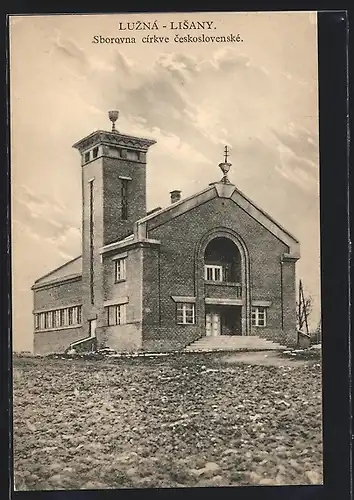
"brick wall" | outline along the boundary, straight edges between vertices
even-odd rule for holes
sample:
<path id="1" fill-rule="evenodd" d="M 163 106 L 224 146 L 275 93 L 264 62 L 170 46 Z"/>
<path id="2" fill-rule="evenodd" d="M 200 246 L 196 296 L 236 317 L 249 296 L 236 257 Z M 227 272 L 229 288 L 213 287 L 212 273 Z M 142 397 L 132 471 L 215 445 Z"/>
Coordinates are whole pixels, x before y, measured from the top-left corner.
<path id="1" fill-rule="evenodd" d="M 120 344 L 120 350 L 133 350 L 141 347 L 142 340 L 141 336 L 142 314 L 142 268 L 143 248 L 133 248 L 128 251 L 128 255 L 126 259 L 126 280 L 115 284 L 114 260 L 112 258 L 117 252 L 105 256 L 103 262 L 104 275 L 103 288 L 104 301 L 108 301 L 113 304 L 123 298 L 128 297 L 128 302 L 126 305 L 126 324 L 117 326 L 107 327 L 107 314 L 103 311 L 103 318 L 102 322 L 105 326 L 101 341 L 102 344 L 106 344 L 115 349 Z"/>
<path id="2" fill-rule="evenodd" d="M 282 284 L 283 282 L 282 292 L 283 296 L 282 301 L 283 328 L 286 333 L 286 342 L 290 345 L 296 345 L 297 341 L 297 337 L 295 325 L 296 325 L 296 295 L 295 272 L 295 261 L 290 258 L 283 258 L 282 264 Z"/>
<path id="3" fill-rule="evenodd" d="M 76 280 L 47 286 L 33 291 L 33 298 L 34 310 L 48 310 L 73 305 L 82 304 L 82 282 L 80 278 Z"/>
<path id="4" fill-rule="evenodd" d="M 99 250 L 103 245 L 103 181 L 102 158 L 98 158 L 82 167 L 82 194 L 83 198 L 82 217 L 82 257 L 83 261 L 82 274 L 83 298 L 83 329 L 87 337 L 89 334 L 89 321 L 93 319 L 97 318 L 97 325 L 96 332 L 98 341 L 104 328 L 101 322 L 101 317 L 100 312 L 103 300 L 102 293 L 102 265 Z M 90 180 L 94 179 L 93 202 L 94 249 L 93 260 L 93 278 L 94 304 L 91 303 L 90 276 L 90 234 L 89 230 L 90 224 L 90 205 L 89 201 L 90 191 Z"/>
<path id="5" fill-rule="evenodd" d="M 34 301 L 34 310 L 37 312 L 54 309 L 62 307 L 82 304 L 82 285 L 81 278 L 77 280 L 48 286 L 33 291 Z M 46 354 L 54 352 L 64 352 L 71 342 L 81 339 L 85 336 L 84 331 L 82 327 L 46 331 L 42 332 L 34 332 L 34 354 Z"/>
<path id="6" fill-rule="evenodd" d="M 161 326 L 160 296 L 159 283 L 160 253 L 159 248 L 143 248 L 143 288 L 142 293 L 143 305 L 143 328 L 145 332 L 153 331 Z"/>
<path id="7" fill-rule="evenodd" d="M 99 346 L 105 345 L 108 333 L 111 337 L 112 332 L 106 332 L 107 322 L 103 302 L 109 298 L 123 294 L 130 297 L 130 301 L 127 307 L 127 320 L 132 323 L 141 323 L 141 292 L 140 296 L 140 311 L 136 306 L 135 293 L 139 294 L 141 286 L 137 285 L 142 276 L 134 277 L 136 270 L 134 255 L 129 259 L 132 264 L 128 263 L 129 281 L 131 285 L 129 292 L 123 291 L 124 285 L 113 283 L 114 277 L 113 263 L 106 259 L 103 266 L 99 250 L 106 244 L 124 237 L 133 231 L 133 222 L 146 214 L 146 163 L 136 162 L 103 156 L 83 166 L 82 172 L 83 192 L 83 293 L 84 297 L 83 318 L 83 329 L 88 332 L 89 328 L 88 321 L 97 317 L 96 337 Z M 89 183 L 90 179 L 94 179 L 94 251 L 93 262 L 94 284 L 94 304 L 91 304 L 90 289 L 90 260 L 89 205 Z M 128 181 L 128 221 L 121 221 L 121 181 L 118 176 L 131 177 L 132 181 Z M 109 269 L 106 274 L 103 268 L 107 265 Z"/>
<path id="8" fill-rule="evenodd" d="M 143 328 L 144 341 L 159 337 L 161 341 L 167 338 L 183 338 L 187 341 L 193 336 L 197 337 L 204 334 L 204 312 L 201 302 L 197 300 L 197 314 L 201 313 L 203 317 L 193 333 L 186 335 L 186 331 L 175 324 L 175 305 L 170 295 L 191 296 L 196 295 L 195 272 L 196 247 L 207 232 L 219 227 L 228 228 L 236 233 L 245 243 L 249 257 L 249 270 L 251 294 L 250 300 L 270 300 L 272 304 L 268 311 L 267 329 L 251 328 L 250 333 L 273 338 L 273 336 L 284 338 L 290 336 L 295 329 L 295 322 L 292 318 L 292 304 L 295 299 L 294 289 L 295 285 L 294 265 L 286 269 L 287 291 L 282 290 L 282 282 L 281 255 L 289 251 L 288 247 L 231 200 L 226 198 L 215 198 L 159 226 L 158 217 L 148 222 L 148 236 L 161 241 L 160 256 L 155 249 L 144 256 L 144 310 L 159 311 L 159 327 L 156 331 L 156 321 L 144 319 Z M 234 298 L 232 287 L 230 287 L 230 298 Z"/>
<path id="9" fill-rule="evenodd" d="M 177 350 L 198 339 L 201 335 L 198 329 L 197 325 L 177 325 L 174 318 L 173 317 L 169 328 L 159 327 L 153 329 L 148 327 L 143 330 L 143 341 L 142 346 L 144 351 L 155 351 L 153 350 L 164 351 Z"/>
<path id="10" fill-rule="evenodd" d="M 205 293 L 205 297 L 222 298 L 229 298 L 238 299 L 238 290 L 239 288 L 233 285 L 230 285 L 219 284 L 215 285 L 205 285 L 204 287 Z"/>
<path id="11" fill-rule="evenodd" d="M 141 322 L 136 322 L 138 323 L 134 323 L 116 326 L 110 326 L 106 328 L 105 335 L 105 345 L 117 351 L 136 351 L 141 349 L 142 342 L 141 335 Z"/>
<path id="12" fill-rule="evenodd" d="M 104 200 L 103 204 L 104 216 L 104 232 L 103 239 L 105 244 L 121 239 L 133 232 L 133 223 L 146 215 L 146 164 L 122 159 L 117 159 L 105 157 L 103 161 L 103 178 Z M 121 183 L 120 176 L 130 177 L 132 180 L 128 181 L 128 221 L 121 220 Z"/>
<path id="13" fill-rule="evenodd" d="M 73 328 L 54 330 L 44 332 L 34 332 L 34 353 L 37 354 L 62 353 L 67 349 L 70 343 L 79 340 L 85 336 L 81 327 Z"/>

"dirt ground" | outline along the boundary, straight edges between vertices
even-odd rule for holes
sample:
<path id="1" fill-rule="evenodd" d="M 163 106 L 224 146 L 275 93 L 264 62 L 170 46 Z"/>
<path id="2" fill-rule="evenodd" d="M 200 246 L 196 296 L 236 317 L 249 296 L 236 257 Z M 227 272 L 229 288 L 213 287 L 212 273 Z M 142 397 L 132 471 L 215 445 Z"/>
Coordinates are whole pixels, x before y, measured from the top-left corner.
<path id="1" fill-rule="evenodd" d="M 278 352 L 274 351 L 255 351 L 253 352 L 241 352 L 233 354 L 229 353 L 223 357 L 220 358 L 220 362 L 233 364 L 236 363 L 243 363 L 253 365 L 273 366 L 282 367 L 286 367 L 303 366 L 309 363 L 304 359 L 292 359 L 288 357 L 281 356 Z"/>
<path id="2" fill-rule="evenodd" d="M 17 490 L 218 486 L 306 484 L 318 484 L 322 482 L 321 418 L 321 367 L 318 359 L 295 359 L 272 352 L 244 353 L 187 353 L 162 357 L 122 358 L 100 360 L 29 358 L 14 358 L 14 461 L 15 485 Z"/>

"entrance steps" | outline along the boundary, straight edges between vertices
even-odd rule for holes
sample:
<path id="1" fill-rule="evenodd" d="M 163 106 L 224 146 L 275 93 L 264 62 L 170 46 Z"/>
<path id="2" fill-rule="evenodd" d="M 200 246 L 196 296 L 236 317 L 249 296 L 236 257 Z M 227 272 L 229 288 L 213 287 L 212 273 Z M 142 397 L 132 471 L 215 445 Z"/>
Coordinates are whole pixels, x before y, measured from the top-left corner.
<path id="1" fill-rule="evenodd" d="M 286 349 L 286 347 L 278 343 L 267 340 L 257 336 L 242 336 L 234 335 L 232 336 L 221 335 L 217 336 L 205 336 L 186 346 L 183 350 L 186 352 L 194 352 L 219 351 L 229 351 L 252 350 L 258 351 L 263 350 L 279 350 Z"/>

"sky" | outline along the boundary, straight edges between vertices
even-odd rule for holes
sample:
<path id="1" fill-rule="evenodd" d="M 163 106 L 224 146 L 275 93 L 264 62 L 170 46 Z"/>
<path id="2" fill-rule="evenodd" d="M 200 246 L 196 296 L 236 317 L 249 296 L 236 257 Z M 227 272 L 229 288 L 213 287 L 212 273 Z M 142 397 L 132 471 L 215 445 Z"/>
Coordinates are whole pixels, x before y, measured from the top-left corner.
<path id="1" fill-rule="evenodd" d="M 122 133 L 152 138 L 158 142 L 148 152 L 147 181 L 148 209 L 169 204 L 169 191 L 180 188 L 184 198 L 221 178 L 220 164 L 225 144 L 229 146 L 232 166 L 229 175 L 230 181 L 299 239 L 301 244 L 301 258 L 297 264 L 297 279 L 302 279 L 306 293 L 312 296 L 314 303 L 310 324 L 316 326 L 320 313 L 320 265 L 317 44 L 316 14 L 310 12 L 264 13 L 218 13 L 98 15 L 12 16 L 10 20 L 10 101 L 12 208 L 13 334 L 13 349 L 32 350 L 33 331 L 31 286 L 36 279 L 81 253 L 81 170 L 79 154 L 71 145 L 97 128 L 110 130 L 111 125 L 107 117 L 108 109 L 118 109 L 120 114 L 116 127 Z M 160 29 L 149 32 L 129 31 L 129 36 L 135 36 L 136 44 L 92 44 L 93 36 L 114 37 L 127 36 L 125 31 L 118 31 L 119 23 L 143 21 L 157 22 Z M 202 34 L 217 36 L 240 34 L 241 43 L 174 43 L 174 34 L 198 36 Z M 168 30 L 169 21 L 213 21 L 213 31 Z M 170 43 L 141 43 L 141 36 L 154 35 L 170 37 Z"/>

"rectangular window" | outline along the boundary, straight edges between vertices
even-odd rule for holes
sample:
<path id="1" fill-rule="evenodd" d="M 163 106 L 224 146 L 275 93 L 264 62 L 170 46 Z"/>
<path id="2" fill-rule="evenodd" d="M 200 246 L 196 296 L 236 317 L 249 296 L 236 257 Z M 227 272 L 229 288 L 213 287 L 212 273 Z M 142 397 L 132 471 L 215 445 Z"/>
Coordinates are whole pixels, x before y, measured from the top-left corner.
<path id="1" fill-rule="evenodd" d="M 80 325 L 82 321 L 82 306 L 70 306 L 72 307 L 63 308 L 55 310 L 38 313 L 34 315 L 35 325 L 35 330 L 44 330 L 57 328 L 61 328 L 71 326 Z"/>
<path id="2" fill-rule="evenodd" d="M 90 256 L 90 264 L 89 268 L 90 278 L 90 292 L 91 304 L 94 305 L 94 269 L 93 265 L 94 255 L 94 180 L 90 180 L 89 183 L 89 234 Z"/>
<path id="3" fill-rule="evenodd" d="M 99 151 L 98 147 L 95 147 L 93 150 L 93 157 L 94 159 L 97 158 L 98 154 L 98 149 Z"/>
<path id="4" fill-rule="evenodd" d="M 267 326 L 266 325 L 266 320 L 267 312 L 266 307 L 252 307 L 252 326 L 263 327 Z"/>
<path id="5" fill-rule="evenodd" d="M 57 326 L 61 327 L 64 326 L 65 322 L 64 313 L 64 309 L 60 309 L 59 312 L 59 325 Z"/>
<path id="6" fill-rule="evenodd" d="M 89 161 L 90 159 L 90 152 L 86 152 L 84 156 L 84 159 L 85 163 Z"/>
<path id="7" fill-rule="evenodd" d="M 73 312 L 74 308 L 73 307 L 69 307 L 68 310 L 68 325 L 70 326 L 74 324 L 73 319 Z"/>
<path id="8" fill-rule="evenodd" d="M 176 314 L 176 318 L 177 324 L 195 324 L 195 304 L 193 303 L 177 303 Z"/>
<path id="9" fill-rule="evenodd" d="M 41 330 L 45 329 L 45 313 L 40 313 L 39 316 L 39 329 Z"/>
<path id="10" fill-rule="evenodd" d="M 123 220 L 127 220 L 128 218 L 128 180 L 126 179 L 121 179 L 121 219 Z"/>
<path id="11" fill-rule="evenodd" d="M 78 306 L 74 306 L 72 309 L 72 324 L 78 324 Z"/>
<path id="12" fill-rule="evenodd" d="M 50 329 L 54 327 L 53 320 L 53 311 L 50 311 L 46 313 L 47 315 L 47 328 Z"/>
<path id="13" fill-rule="evenodd" d="M 205 280 L 208 281 L 215 281 L 219 282 L 223 281 L 223 267 L 220 265 L 205 265 Z"/>
<path id="14" fill-rule="evenodd" d="M 108 321 L 108 326 L 112 326 L 125 324 L 126 322 L 126 304 L 121 304 L 119 305 L 112 305 L 107 307 Z"/>
<path id="15" fill-rule="evenodd" d="M 69 321 L 68 308 L 64 308 L 66 309 L 63 309 L 63 326 L 67 326 L 69 325 Z"/>
<path id="16" fill-rule="evenodd" d="M 135 161 L 137 161 L 139 158 L 138 152 L 133 150 L 127 150 L 127 159 Z"/>
<path id="17" fill-rule="evenodd" d="M 54 327 L 56 328 L 60 327 L 60 310 L 55 310 L 54 313 Z"/>
<path id="18" fill-rule="evenodd" d="M 114 264 L 115 266 L 115 282 L 118 282 L 126 280 L 126 258 L 120 258 L 122 259 L 117 259 Z"/>
<path id="19" fill-rule="evenodd" d="M 77 306 L 78 308 L 78 324 L 81 324 L 82 322 L 82 306 Z"/>

